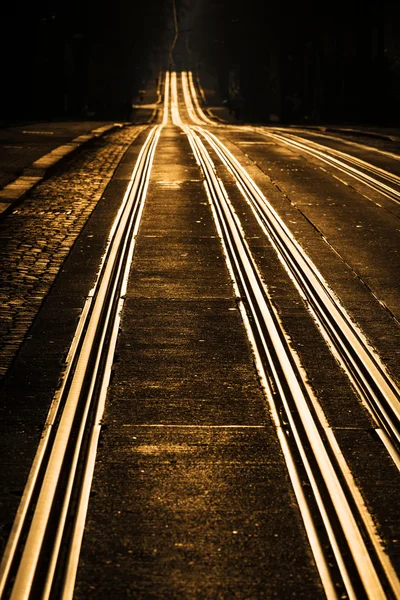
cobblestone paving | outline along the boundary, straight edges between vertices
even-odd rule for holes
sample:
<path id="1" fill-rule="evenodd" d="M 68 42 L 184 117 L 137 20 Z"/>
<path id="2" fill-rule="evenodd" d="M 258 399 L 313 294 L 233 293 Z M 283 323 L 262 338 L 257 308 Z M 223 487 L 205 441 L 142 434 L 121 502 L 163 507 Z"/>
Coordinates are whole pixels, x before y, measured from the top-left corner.
<path id="1" fill-rule="evenodd" d="M 0 380 L 4 377 L 42 303 L 72 246 L 99 200 L 122 156 L 141 130 L 137 127 L 128 127 L 98 141 L 79 156 L 71 160 L 65 171 L 40 184 L 24 202 L 0 224 Z"/>

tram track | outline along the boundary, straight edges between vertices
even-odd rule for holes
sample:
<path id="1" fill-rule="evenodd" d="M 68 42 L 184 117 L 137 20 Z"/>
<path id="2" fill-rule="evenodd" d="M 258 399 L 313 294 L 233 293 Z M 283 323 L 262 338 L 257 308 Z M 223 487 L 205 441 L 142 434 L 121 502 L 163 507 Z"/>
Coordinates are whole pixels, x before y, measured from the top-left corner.
<path id="1" fill-rule="evenodd" d="M 328 132 L 331 130 L 322 127 L 321 129 L 312 127 L 311 128 L 291 127 L 290 130 L 290 135 L 293 135 L 297 138 L 304 140 L 303 135 L 306 135 L 319 138 L 324 142 L 329 141 L 335 143 L 339 143 L 353 149 L 353 150 L 372 153 L 378 156 L 398 162 L 400 159 L 400 155 L 388 150 L 385 150 L 369 144 L 357 142 L 353 139 L 346 139 L 341 135 L 341 130 L 338 130 L 336 135 Z M 274 129 L 280 133 L 289 133 L 286 128 L 275 127 Z M 327 148 L 325 144 L 317 144 L 323 148 Z M 357 130 L 354 130 L 353 135 L 357 135 Z"/>
<path id="2" fill-rule="evenodd" d="M 381 547 L 372 522 L 354 491 L 354 484 L 346 469 L 341 469 L 344 460 L 336 443 L 333 432 L 319 419 L 315 400 L 296 366 L 296 362 L 248 248 L 244 240 L 241 228 L 222 183 L 215 175 L 213 165 L 203 144 L 192 132 L 188 132 L 189 139 L 205 175 L 217 226 L 224 244 L 229 267 L 237 287 L 237 294 L 246 312 L 245 321 L 257 354 L 257 362 L 298 502 L 327 597 L 336 599 L 338 587 L 345 590 L 349 598 L 386 598 L 387 594 L 381 582 L 386 577 L 386 589 L 393 585 L 394 593 L 400 593 L 398 581 Z M 306 481 L 312 493 L 306 495 L 303 490 Z M 372 547 L 368 549 L 364 541 L 368 536 Z"/>
<path id="3" fill-rule="evenodd" d="M 241 164 L 215 134 L 203 127 L 216 124 L 204 115 L 198 102 L 192 74 L 182 74 L 182 87 L 187 111 L 193 126 L 181 121 L 176 73 L 166 73 L 162 124 L 152 128 L 141 150 L 121 207 L 112 227 L 95 286 L 88 296 L 68 358 L 62 385 L 54 399 L 0 568 L 0 596 L 14 600 L 52 597 L 70 600 L 73 594 L 103 412 L 118 333 L 120 316 L 154 156 L 162 127 L 168 124 L 170 110 L 173 124 L 185 133 L 204 179 L 204 186 L 231 276 L 238 306 L 253 350 L 257 368 L 326 597 L 330 600 L 341 598 L 376 600 L 400 598 L 400 582 L 380 539 L 376 527 L 330 426 L 308 382 L 298 356 L 293 349 L 247 242 L 245 233 L 214 162 L 215 156 L 232 174 L 241 193 L 307 304 L 323 335 L 376 422 L 376 431 L 400 470 L 399 391 L 375 353 L 341 306 L 318 271 Z"/>
<path id="4" fill-rule="evenodd" d="M 344 309 L 327 283 L 263 194 L 239 162 L 216 135 L 196 125 L 195 128 L 207 142 L 221 161 L 234 177 L 238 187 L 245 200 L 250 206 L 260 226 L 273 245 L 281 261 L 293 278 L 301 295 L 306 298 L 310 310 L 324 338 L 327 342 L 358 393 L 363 403 L 374 419 L 377 433 L 400 471 L 400 391 L 376 353 L 370 345 L 363 334 Z"/>
<path id="5" fill-rule="evenodd" d="M 141 150 L 117 216 L 111 229 L 106 250 L 102 260 L 95 286 L 89 294 L 67 360 L 67 366 L 61 387 L 53 399 L 42 436 L 12 529 L 0 568 L 0 597 L 15 600 L 56 597 L 66 600 L 72 597 L 92 478 L 101 422 L 119 326 L 120 315 L 136 238 L 144 205 L 154 155 L 162 126 L 155 126 L 151 130 Z"/>
<path id="6" fill-rule="evenodd" d="M 198 111 L 193 126 L 183 125 L 176 110 L 174 123 L 182 127 L 188 137 L 197 160 L 203 171 L 216 225 L 223 243 L 229 269 L 232 275 L 245 323 L 256 354 L 256 360 L 307 532 L 327 598 L 338 598 L 338 589 L 345 590 L 345 598 L 377 598 L 400 597 L 400 582 L 382 546 L 374 525 L 339 447 L 334 434 L 304 377 L 297 357 L 291 348 L 245 239 L 243 230 L 204 141 L 232 174 L 245 200 L 251 207 L 257 220 L 275 248 L 281 260 L 296 283 L 301 295 L 306 297 L 311 311 L 320 328 L 376 422 L 376 431 L 399 469 L 399 391 L 360 331 L 351 321 L 317 270 L 245 170 L 217 136 L 197 124 L 203 117 Z M 189 88 L 191 97 L 184 91 L 189 117 L 193 111 L 193 89 Z M 306 481 L 313 494 L 305 494 L 301 482 Z M 188 84 L 182 77 L 183 90 Z"/>
<path id="7" fill-rule="evenodd" d="M 297 151 L 303 152 L 317 159 L 343 173 L 353 178 L 359 182 L 378 192 L 395 203 L 400 205 L 400 177 L 386 170 L 381 168 L 350 154 L 331 148 L 319 144 L 310 140 L 306 140 L 292 134 L 278 134 L 274 132 L 267 131 L 262 128 L 251 128 L 248 129 L 253 131 L 287 146 Z"/>
<path id="8" fill-rule="evenodd" d="M 251 207 L 259 223 L 277 251 L 280 258 L 296 282 L 299 290 L 306 297 L 313 315 L 319 326 L 359 394 L 364 404 L 373 416 L 377 424 L 377 432 L 400 470 L 400 391 L 375 352 L 370 346 L 362 333 L 343 308 L 315 266 L 298 243 L 259 189 L 236 159 L 215 135 L 201 128 L 201 133 L 236 179 L 240 191 Z"/>

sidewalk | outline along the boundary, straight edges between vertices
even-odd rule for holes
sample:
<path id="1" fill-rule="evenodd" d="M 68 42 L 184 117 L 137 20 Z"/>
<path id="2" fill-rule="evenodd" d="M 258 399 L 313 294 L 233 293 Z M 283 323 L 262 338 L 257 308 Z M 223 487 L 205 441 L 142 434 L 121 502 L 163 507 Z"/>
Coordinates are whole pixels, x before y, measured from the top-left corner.
<path id="1" fill-rule="evenodd" d="M 0 216 L 11 209 L 17 203 L 34 187 L 45 178 L 50 170 L 63 159 L 74 152 L 84 144 L 111 131 L 117 127 L 123 127 L 122 123 L 88 122 L 68 122 L 32 123 L 0 128 Z"/>

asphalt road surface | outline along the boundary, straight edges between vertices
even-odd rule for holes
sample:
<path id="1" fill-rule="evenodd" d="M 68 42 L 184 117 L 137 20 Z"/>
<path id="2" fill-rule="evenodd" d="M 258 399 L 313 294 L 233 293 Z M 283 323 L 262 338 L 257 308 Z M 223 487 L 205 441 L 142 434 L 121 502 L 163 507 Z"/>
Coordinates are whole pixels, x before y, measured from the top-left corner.
<path id="1" fill-rule="evenodd" d="M 400 598 L 400 524 L 398 508 L 400 493 L 400 342 L 400 141 L 393 132 L 312 128 L 255 127 L 237 123 L 227 111 L 206 109 L 204 92 L 191 73 L 165 73 L 160 83 L 157 99 L 137 108 L 137 121 L 94 138 L 61 164 L 0 220 L 1 270 L 3 276 L 0 411 L 0 522 L 3 551 L 0 592 L 6 598 L 260 599 L 265 598 Z"/>

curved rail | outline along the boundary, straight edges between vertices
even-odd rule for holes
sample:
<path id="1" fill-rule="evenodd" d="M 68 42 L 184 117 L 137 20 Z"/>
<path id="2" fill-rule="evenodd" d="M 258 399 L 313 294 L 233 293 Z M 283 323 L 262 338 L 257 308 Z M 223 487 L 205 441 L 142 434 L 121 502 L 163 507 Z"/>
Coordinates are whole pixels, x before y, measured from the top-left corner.
<path id="1" fill-rule="evenodd" d="M 247 126 L 246 129 L 274 139 L 291 147 L 305 152 L 365 184 L 400 205 L 400 177 L 388 171 L 347 153 L 331 148 L 310 140 L 306 140 L 289 132 L 279 133 L 268 131 L 259 127 L 251 127 Z M 192 73 L 182 72 L 182 84 L 186 106 L 191 120 L 195 125 L 210 125 L 214 127 L 221 126 L 216 121 L 212 121 L 203 111 L 198 100 Z M 392 153 L 385 152 L 372 148 L 370 149 L 396 160 L 400 160 L 399 156 Z M 354 146 L 363 147 L 359 144 L 353 143 Z"/>
<path id="2" fill-rule="evenodd" d="M 218 127 L 219 123 L 215 122 L 206 115 L 200 105 L 196 91 L 192 72 L 191 71 L 187 73 L 182 71 L 182 84 L 187 110 L 192 121 L 197 124 L 209 125 L 214 127 Z"/>
<path id="3" fill-rule="evenodd" d="M 144 205 L 152 163 L 162 126 L 156 126 L 150 132 L 142 148 L 118 214 L 111 231 L 96 283 L 85 305 L 68 359 L 68 366 L 61 389 L 53 401 L 45 428 L 4 555 L 0 572 L 0 596 L 11 600 L 46 599 L 51 596 L 68 600 L 72 597 L 91 484 L 104 404 L 118 332 L 120 315 L 137 233 Z"/>

